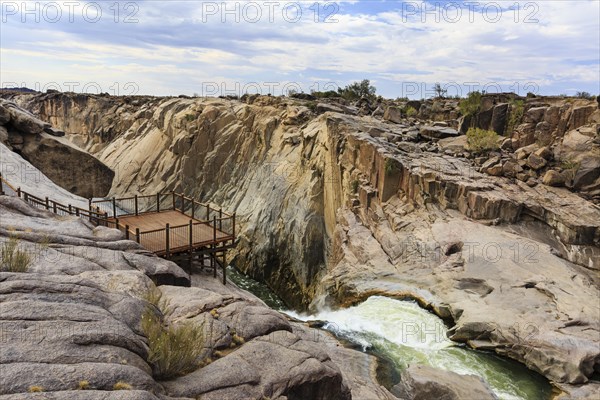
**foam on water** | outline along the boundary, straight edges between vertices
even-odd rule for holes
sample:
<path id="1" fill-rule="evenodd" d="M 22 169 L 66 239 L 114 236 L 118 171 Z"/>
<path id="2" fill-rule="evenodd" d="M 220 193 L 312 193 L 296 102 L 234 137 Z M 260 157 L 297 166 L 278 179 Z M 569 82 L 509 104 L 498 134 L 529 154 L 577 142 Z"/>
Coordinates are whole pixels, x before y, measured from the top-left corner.
<path id="1" fill-rule="evenodd" d="M 548 399 L 550 395 L 550 385 L 543 378 L 515 362 L 504 359 L 492 354 L 480 352 L 468 349 L 447 339 L 447 328 L 441 319 L 420 307 L 414 302 L 397 300 L 379 296 L 372 296 L 363 303 L 347 309 L 332 311 L 323 311 L 311 316 L 288 313 L 298 319 L 327 321 L 324 327 L 339 336 L 359 345 L 365 350 L 372 350 L 385 355 L 401 370 L 412 364 L 420 364 L 451 371 L 464 375 L 475 375 L 484 379 L 499 398 L 509 400 L 534 400 Z"/>

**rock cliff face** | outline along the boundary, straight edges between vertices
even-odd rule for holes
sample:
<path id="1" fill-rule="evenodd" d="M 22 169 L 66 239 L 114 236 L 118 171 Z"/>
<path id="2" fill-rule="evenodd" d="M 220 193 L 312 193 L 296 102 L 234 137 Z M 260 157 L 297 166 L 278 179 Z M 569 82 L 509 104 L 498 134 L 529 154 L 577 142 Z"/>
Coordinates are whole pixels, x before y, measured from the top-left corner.
<path id="1" fill-rule="evenodd" d="M 405 117 L 406 104 L 352 107 L 343 104 L 321 105 L 295 99 L 250 96 L 243 100 L 133 97 L 129 98 L 52 93 L 6 95 L 67 134 L 66 139 L 96 156 L 117 173 L 111 193 L 118 195 L 175 190 L 223 205 L 229 211 L 236 211 L 242 224 L 234 262 L 240 269 L 265 282 L 291 305 L 350 304 L 374 293 L 413 297 L 453 323 L 452 338 L 478 348 L 491 349 L 517 359 L 552 380 L 566 385 L 585 383 L 600 368 L 599 331 L 600 210 L 597 205 L 599 184 L 597 161 L 599 112 L 596 102 L 551 98 L 523 99 L 484 96 L 470 122 L 460 117 L 457 101 L 412 102 L 419 119 Z M 499 150 L 482 158 L 469 153 L 460 132 L 467 126 L 479 126 L 506 135 Z"/>
<path id="2" fill-rule="evenodd" d="M 112 170 L 89 154 L 60 139 L 65 133 L 55 129 L 49 124 L 40 120 L 25 110 L 8 101 L 0 99 L 0 142 L 19 154 L 58 185 L 72 193 L 86 198 L 99 197 L 105 196 L 110 189 L 114 175 Z M 2 171 L 6 175 L 17 175 L 16 168 L 6 166 L 6 170 Z M 15 180 L 22 180 L 24 174 L 20 174 Z"/>
<path id="3" fill-rule="evenodd" d="M 41 398 L 66 399 L 169 399 L 173 398 L 238 399 L 350 399 L 352 391 L 365 392 L 370 399 L 387 392 L 372 380 L 358 387 L 353 374 L 369 376 L 370 356 L 341 348 L 335 339 L 299 323 L 291 322 L 256 298 L 231 284 L 225 286 L 208 276 L 189 275 L 175 264 L 156 257 L 139 247 L 137 243 L 123 239 L 120 231 L 92 226 L 77 217 L 61 217 L 31 207 L 15 197 L 0 196 L 0 246 L 10 237 L 18 239 L 18 248 L 32 256 L 32 262 L 27 272 L 0 272 L 0 395 L 7 399 Z M 148 305 L 148 290 L 156 290 L 153 281 L 177 284 L 160 286 L 163 298 L 169 302 L 169 313 L 163 316 L 169 325 L 175 325 L 182 321 L 202 327 L 204 334 L 203 342 L 196 343 L 203 349 L 202 359 L 215 358 L 213 362 L 185 376 L 166 382 L 155 380 L 148 360 L 149 346 L 141 320 Z M 367 369 L 341 370 L 332 360 L 331 353 L 337 362 L 349 357 L 350 351 Z M 245 341 L 233 345 L 234 333 Z"/>

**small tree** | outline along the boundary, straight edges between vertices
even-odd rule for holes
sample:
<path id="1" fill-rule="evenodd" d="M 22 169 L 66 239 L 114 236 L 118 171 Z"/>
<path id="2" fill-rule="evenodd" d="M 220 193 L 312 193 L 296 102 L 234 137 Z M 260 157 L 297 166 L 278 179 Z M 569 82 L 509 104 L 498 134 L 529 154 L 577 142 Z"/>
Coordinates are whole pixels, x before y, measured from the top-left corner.
<path id="1" fill-rule="evenodd" d="M 376 91 L 376 88 L 370 84 L 370 80 L 365 79 L 360 82 L 355 82 L 349 85 L 347 85 L 344 89 L 340 88 L 338 89 L 338 93 L 344 98 L 348 100 L 356 100 L 361 98 L 366 97 L 370 99 L 374 99 Z"/>
<path id="2" fill-rule="evenodd" d="M 499 146 L 498 142 L 500 137 L 493 131 L 476 128 L 469 128 L 466 135 L 467 137 L 467 144 L 469 150 L 477 153 L 483 153 L 488 151 L 497 149 Z"/>
<path id="3" fill-rule="evenodd" d="M 440 83 L 435 83 L 435 86 L 434 84 L 433 89 L 436 94 L 436 98 L 444 98 L 447 93 L 447 89 L 444 89 Z"/>

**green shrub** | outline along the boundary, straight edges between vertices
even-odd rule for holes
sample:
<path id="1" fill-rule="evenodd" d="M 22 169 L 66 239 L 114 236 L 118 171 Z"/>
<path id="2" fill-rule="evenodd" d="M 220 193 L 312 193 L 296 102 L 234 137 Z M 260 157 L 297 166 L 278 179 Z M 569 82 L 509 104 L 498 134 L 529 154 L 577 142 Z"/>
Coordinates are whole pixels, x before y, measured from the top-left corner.
<path id="1" fill-rule="evenodd" d="M 415 116 L 418 112 L 417 111 L 414 107 L 410 106 L 406 108 L 405 113 L 407 117 L 411 117 Z"/>
<path id="2" fill-rule="evenodd" d="M 385 163 L 385 173 L 388 175 L 393 173 L 396 169 L 396 164 L 393 160 L 388 158 Z"/>
<path id="3" fill-rule="evenodd" d="M 149 351 L 147 360 L 152 366 L 154 378 L 163 380 L 177 377 L 193 371 L 199 367 L 201 362 L 200 358 L 203 348 L 204 339 L 202 327 L 189 323 L 185 323 L 169 326 L 165 325 L 161 314 L 157 313 L 150 305 L 145 311 L 142 317 L 142 330 L 148 339 Z M 148 296 L 154 299 L 159 306 L 166 307 L 165 303 L 153 293 Z"/>
<path id="4" fill-rule="evenodd" d="M 351 185 L 352 193 L 356 194 L 357 192 L 358 194 L 359 182 L 358 180 L 354 180 Z"/>
<path id="5" fill-rule="evenodd" d="M 376 88 L 369 83 L 371 82 L 367 79 L 364 79 L 360 82 L 355 82 L 349 85 L 344 88 L 338 88 L 338 94 L 345 99 L 350 100 L 356 100 L 362 97 L 373 99 L 375 98 Z"/>
<path id="6" fill-rule="evenodd" d="M 184 117 L 187 122 L 191 122 L 195 120 L 197 118 L 192 114 L 186 114 L 185 117 Z"/>
<path id="7" fill-rule="evenodd" d="M 512 100 L 510 103 L 510 113 L 509 117 L 507 130 L 506 134 L 512 134 L 515 128 L 521 123 L 524 113 L 524 104 L 525 104 L 523 100 Z"/>
<path id="8" fill-rule="evenodd" d="M 12 236 L 4 243 L 0 249 L 0 261 L 1 259 L 0 271 L 15 272 L 23 273 L 27 271 L 31 263 L 31 257 L 27 252 L 19 249 L 18 246 L 18 240 L 16 237 Z"/>
<path id="9" fill-rule="evenodd" d="M 500 137 L 493 131 L 476 128 L 469 128 L 466 135 L 468 148 L 472 151 L 477 152 L 483 152 L 493 150 L 499 147 L 498 141 Z"/>
<path id="10" fill-rule="evenodd" d="M 463 116 L 471 116 L 475 114 L 479 111 L 480 107 L 481 99 L 482 95 L 480 91 L 475 91 L 469 93 L 467 97 L 459 102 L 459 107 L 460 111 Z"/>

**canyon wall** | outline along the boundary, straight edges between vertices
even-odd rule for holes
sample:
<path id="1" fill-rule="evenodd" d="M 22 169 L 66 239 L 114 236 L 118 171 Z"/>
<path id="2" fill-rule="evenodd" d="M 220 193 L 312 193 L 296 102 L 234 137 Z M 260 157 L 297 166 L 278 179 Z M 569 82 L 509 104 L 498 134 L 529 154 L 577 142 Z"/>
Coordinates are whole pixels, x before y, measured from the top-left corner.
<path id="1" fill-rule="evenodd" d="M 417 118 L 404 115 L 407 105 L 401 102 L 358 107 L 338 102 L 320 103 L 299 99 L 247 96 L 242 100 L 183 98 L 119 97 L 54 93 L 44 94 L 3 94 L 66 133 L 67 141 L 93 154 L 116 172 L 110 195 L 149 194 L 161 190 L 177 190 L 236 212 L 240 222 L 239 244 L 231 256 L 238 268 L 269 285 L 291 306 L 300 308 L 350 304 L 374 293 L 414 298 L 454 324 L 451 337 L 477 348 L 492 349 L 524 363 L 569 391 L 568 385 L 584 384 L 600 368 L 599 333 L 600 210 L 597 205 L 600 193 L 599 110 L 596 101 L 555 98 L 518 99 L 484 95 L 475 114 L 461 118 L 456 100 L 419 101 Z M 470 152 L 462 133 L 471 125 L 501 132 L 498 149 L 486 155 Z"/>

